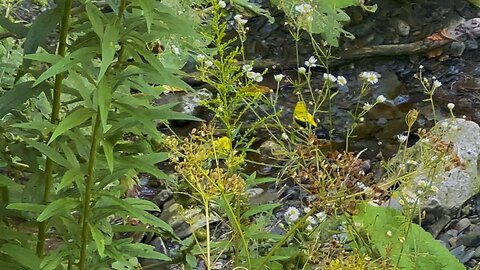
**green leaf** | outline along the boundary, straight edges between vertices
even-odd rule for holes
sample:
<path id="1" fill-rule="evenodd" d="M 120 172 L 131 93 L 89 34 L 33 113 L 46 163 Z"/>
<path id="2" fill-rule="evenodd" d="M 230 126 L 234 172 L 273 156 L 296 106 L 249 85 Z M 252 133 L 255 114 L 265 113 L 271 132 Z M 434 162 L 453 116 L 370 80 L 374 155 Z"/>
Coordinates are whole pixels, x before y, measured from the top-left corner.
<path id="1" fill-rule="evenodd" d="M 47 53 L 48 52 L 41 52 L 39 53 L 29 54 L 24 56 L 24 58 L 26 58 L 37 61 L 53 64 L 56 63 L 62 59 L 62 58 L 60 55 Z"/>
<path id="2" fill-rule="evenodd" d="M 66 83 L 70 83 L 71 87 L 77 90 L 83 99 L 85 107 L 93 109 L 97 109 L 93 107 L 92 94 L 95 88 L 95 86 L 86 79 L 73 70 L 69 70 L 69 75 L 66 80 Z"/>
<path id="3" fill-rule="evenodd" d="M 86 12 L 87 10 L 87 15 L 89 19 L 93 29 L 99 38 L 103 35 L 104 31 L 104 23 L 102 22 L 106 21 L 105 15 L 90 1 L 89 1 L 85 4 Z"/>
<path id="4" fill-rule="evenodd" d="M 64 213 L 70 214 L 71 210 L 80 204 L 80 202 L 75 198 L 67 198 L 69 197 L 65 198 L 58 199 L 49 204 L 38 217 L 37 219 L 38 223 L 46 220 L 53 216 L 62 215 L 66 214 Z"/>
<path id="5" fill-rule="evenodd" d="M 247 0 L 232 0 L 232 3 L 243 8 L 248 9 L 256 14 L 264 16 L 268 19 L 269 23 L 274 23 L 275 19 L 271 15 L 269 11 L 265 9 L 262 8 L 256 4 L 251 2 Z"/>
<path id="6" fill-rule="evenodd" d="M 97 53 L 96 48 L 94 47 L 85 47 L 77 50 L 69 54 L 64 57 L 59 61 L 53 65 L 38 77 L 33 86 L 35 86 L 47 79 L 60 73 L 64 72 L 68 70 L 78 63 L 88 60 L 92 59 Z"/>
<path id="7" fill-rule="evenodd" d="M 155 247 L 151 245 L 140 243 L 132 243 L 122 247 L 122 251 L 131 256 L 139 257 L 143 258 L 160 260 L 165 261 L 171 261 L 171 258 L 162 253 L 158 252 L 154 250 Z"/>
<path id="8" fill-rule="evenodd" d="M 27 100 L 32 97 L 39 95 L 42 91 L 46 89 L 46 85 L 41 85 L 37 87 L 32 87 L 34 81 L 28 81 L 30 82 L 25 82 L 17 84 L 11 89 L 7 91 L 7 92 L 0 96 L 0 118 L 2 118 L 8 113 L 15 109 L 20 109 Z"/>
<path id="9" fill-rule="evenodd" d="M 67 244 L 61 244 L 60 247 L 57 247 L 54 252 L 48 252 L 46 256 L 42 259 L 40 267 L 41 270 L 58 270 L 59 265 L 61 265 L 69 255 L 73 253 L 74 251 L 70 245 L 69 247 L 69 243 Z"/>
<path id="10" fill-rule="evenodd" d="M 159 212 L 160 210 L 158 206 L 154 203 L 150 201 L 142 199 L 136 198 L 125 198 L 124 201 L 132 206 L 145 211 L 155 211 Z"/>
<path id="11" fill-rule="evenodd" d="M 40 266 L 40 260 L 35 254 L 35 250 L 12 244 L 3 244 L 0 248 L 0 253 L 6 254 L 19 264 L 30 269 L 34 270 L 38 270 Z"/>
<path id="12" fill-rule="evenodd" d="M 64 157 L 55 150 L 49 146 L 43 143 L 38 142 L 24 137 L 21 138 L 29 145 L 33 147 L 39 151 L 43 154 L 44 154 L 51 159 L 56 163 L 68 169 L 71 165 Z"/>
<path id="13" fill-rule="evenodd" d="M 0 226 L 0 239 L 5 240 L 9 240 L 7 241 L 13 240 L 18 243 L 26 243 L 30 242 L 35 241 L 36 237 L 35 235 L 29 234 L 25 234 L 25 232 L 18 231 L 18 228 L 7 228 L 2 226 L 1 228 Z"/>
<path id="14" fill-rule="evenodd" d="M 77 153 L 74 153 L 70 146 L 67 142 L 61 142 L 60 145 L 61 149 L 65 155 L 66 158 L 69 163 L 70 164 L 74 167 L 80 167 L 79 161 L 78 161 L 77 157 Z"/>
<path id="15" fill-rule="evenodd" d="M 118 205 L 132 216 L 138 219 L 143 223 L 152 225 L 157 227 L 157 228 L 174 235 L 173 230 L 170 225 L 159 218 L 143 210 L 137 208 L 131 205 L 124 200 L 120 199 L 108 194 L 102 194 L 102 197 L 114 205 Z"/>
<path id="16" fill-rule="evenodd" d="M 166 105 L 162 105 L 149 110 L 149 114 L 153 116 L 151 117 L 158 120 L 180 120 L 199 121 L 203 121 L 202 119 L 183 113 L 174 111 L 169 108 L 164 107 L 162 107 Z"/>
<path id="17" fill-rule="evenodd" d="M 254 206 L 250 209 L 243 213 L 241 217 L 244 219 L 248 218 L 259 213 L 269 212 L 278 207 L 282 205 L 277 203 L 273 203 L 271 204 L 267 204 Z"/>
<path id="18" fill-rule="evenodd" d="M 115 47 L 118 43 L 119 33 L 119 24 L 117 18 L 106 25 L 104 34 L 100 37 L 101 41 L 102 59 L 100 69 L 98 76 L 97 81 L 100 81 L 103 77 L 108 68 L 113 61 L 116 51 Z"/>
<path id="19" fill-rule="evenodd" d="M 480 0 L 468 0 L 469 2 L 478 7 L 480 7 Z"/>
<path id="20" fill-rule="evenodd" d="M 91 118 L 91 117 L 95 112 L 87 108 L 79 108 L 68 115 L 61 121 L 55 129 L 49 140 L 47 144 L 49 144 L 54 141 L 57 137 L 61 135 L 67 131 L 82 124 L 87 120 Z"/>
<path id="21" fill-rule="evenodd" d="M 105 253 L 105 243 L 106 243 L 104 234 L 94 225 L 88 223 L 92 237 L 96 245 L 97 249 L 98 252 L 101 258 L 103 258 L 106 256 Z"/>
<path id="22" fill-rule="evenodd" d="M 110 173 L 113 173 L 114 166 L 113 147 L 111 143 L 107 140 L 103 140 L 102 142 L 102 146 L 105 156 Z"/>
<path id="23" fill-rule="evenodd" d="M 0 187 L 4 187 L 16 189 L 21 189 L 22 185 L 17 183 L 13 180 L 6 176 L 2 174 L 0 174 Z"/>
<path id="24" fill-rule="evenodd" d="M 58 193 L 59 192 L 63 189 L 70 186 L 75 180 L 82 180 L 84 176 L 84 174 L 80 168 L 79 167 L 75 167 L 66 171 L 63 176 L 59 184 L 56 188 L 56 192 Z"/>
<path id="25" fill-rule="evenodd" d="M 155 1 L 153 0 L 141 0 L 139 1 L 141 9 L 143 10 L 146 24 L 147 26 L 148 32 L 149 34 L 151 30 L 152 20 L 153 14 Z"/>
<path id="26" fill-rule="evenodd" d="M 42 212 L 45 208 L 45 205 L 41 204 L 31 203 L 10 203 L 6 208 L 11 210 L 26 211 L 37 213 L 38 213 Z"/>
<path id="27" fill-rule="evenodd" d="M 30 129 L 37 130 L 41 132 L 46 134 L 52 130 L 53 130 L 54 126 L 53 124 L 45 120 L 41 120 L 43 121 L 33 121 L 25 123 L 19 123 L 10 125 L 11 127 L 15 127 L 25 129 Z"/>
<path id="28" fill-rule="evenodd" d="M 29 31 L 29 28 L 27 27 L 22 23 L 15 23 L 13 22 L 8 18 L 4 16 L 0 16 L 0 26 L 7 30 L 9 32 L 15 35 L 19 38 L 23 38 L 26 37 Z"/>
<path id="29" fill-rule="evenodd" d="M 382 257 L 387 258 L 393 263 L 398 264 L 399 269 L 428 269 L 449 270 L 466 269 L 442 244 L 433 238 L 431 234 L 425 231 L 421 226 L 411 223 L 398 210 L 388 207 L 383 207 L 373 206 L 366 203 L 359 205 L 359 213 L 353 217 L 355 224 L 361 224 L 355 228 L 360 235 L 369 235 L 358 243 L 363 243 L 366 239 L 370 240 L 368 244 L 375 254 L 380 254 Z M 402 242 L 397 240 L 402 237 L 406 240 Z M 358 242 L 354 241 L 352 243 Z"/>
<path id="30" fill-rule="evenodd" d="M 24 51 L 24 55 L 29 54 L 35 53 L 38 47 L 46 42 L 48 36 L 56 27 L 61 17 L 61 10 L 60 5 L 55 8 L 50 9 L 38 15 L 30 28 L 25 41 L 23 45 Z M 23 68 L 27 68 L 31 65 L 31 60 L 24 58 L 23 63 Z"/>
<path id="31" fill-rule="evenodd" d="M 112 86 L 111 81 L 107 78 L 109 77 L 103 77 L 101 81 L 98 83 L 97 90 L 98 103 L 101 121 L 102 123 L 103 129 L 106 130 L 108 119 L 108 114 L 110 107 L 112 96 Z"/>
<path id="32" fill-rule="evenodd" d="M 168 153 L 164 152 L 160 152 L 162 153 L 158 153 L 146 155 L 141 155 L 134 157 L 123 157 L 119 162 L 124 166 L 128 166 L 131 168 L 135 168 L 137 171 L 144 172 L 154 175 L 156 177 L 166 180 L 171 180 L 171 177 L 166 174 L 158 168 L 155 164 L 164 161 L 168 159 Z"/>

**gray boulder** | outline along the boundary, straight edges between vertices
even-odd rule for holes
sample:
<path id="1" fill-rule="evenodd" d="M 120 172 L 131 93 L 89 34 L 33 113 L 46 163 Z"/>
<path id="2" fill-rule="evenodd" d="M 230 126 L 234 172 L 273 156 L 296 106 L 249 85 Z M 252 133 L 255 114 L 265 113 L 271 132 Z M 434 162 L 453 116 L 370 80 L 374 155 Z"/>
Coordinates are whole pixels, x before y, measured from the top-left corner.
<path id="1" fill-rule="evenodd" d="M 408 175 L 399 190 L 400 197 L 390 201 L 390 205 L 396 206 L 416 202 L 423 208 L 427 209 L 431 206 L 444 209 L 445 213 L 460 209 L 468 199 L 480 192 L 479 162 L 480 148 L 480 127 L 475 122 L 454 118 L 440 121 L 436 126 L 431 129 L 431 139 L 422 139 L 413 146 L 406 150 L 405 155 L 401 152 L 388 163 L 393 166 L 400 167 L 404 170 L 403 176 Z M 442 148 L 448 149 L 451 154 L 437 155 Z M 438 143 L 433 146 L 436 138 Z M 442 139 L 440 144 L 438 140 Z"/>

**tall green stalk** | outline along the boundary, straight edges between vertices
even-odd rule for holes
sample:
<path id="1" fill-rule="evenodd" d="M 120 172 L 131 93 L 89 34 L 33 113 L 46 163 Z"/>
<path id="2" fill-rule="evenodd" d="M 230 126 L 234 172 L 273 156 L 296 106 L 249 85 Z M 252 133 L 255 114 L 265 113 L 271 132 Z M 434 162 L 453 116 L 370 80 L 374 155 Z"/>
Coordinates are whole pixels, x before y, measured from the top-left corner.
<path id="1" fill-rule="evenodd" d="M 80 257 L 78 266 L 79 270 L 85 269 L 86 260 L 87 256 L 87 244 L 89 240 L 89 229 L 88 222 L 90 213 L 91 205 L 90 201 L 92 196 L 92 192 L 94 181 L 94 168 L 99 141 L 100 126 L 101 122 L 100 118 L 100 114 L 101 113 L 97 112 L 91 140 L 88 165 L 87 176 L 85 184 L 85 193 L 84 197 L 82 215 L 80 220 L 81 224 L 81 240 Z"/>
<path id="2" fill-rule="evenodd" d="M 72 0 L 66 0 L 60 28 L 59 45 L 57 51 L 57 55 L 65 57 L 68 32 L 72 5 Z M 61 105 L 62 84 L 64 77 L 62 73 L 55 76 L 55 81 L 53 95 L 53 101 L 50 122 L 53 124 L 57 124 L 59 120 L 59 113 Z M 43 204 L 47 205 L 50 201 L 50 190 L 52 186 L 53 178 L 53 169 L 54 163 L 48 156 L 46 161 L 44 178 L 45 177 L 44 183 Z M 46 237 L 46 233 L 48 228 L 48 220 L 41 222 L 38 226 L 38 237 L 36 251 L 37 257 L 43 257 Z"/>
<path id="3" fill-rule="evenodd" d="M 85 193 L 83 203 L 83 208 L 80 220 L 81 232 L 81 237 L 80 256 L 78 265 L 78 269 L 82 270 L 86 269 L 87 253 L 87 245 L 89 241 L 89 219 L 91 210 L 92 202 L 91 202 L 94 183 L 94 171 L 97 152 L 101 138 L 101 125 L 100 108 L 98 108 L 95 118 L 95 122 L 93 128 L 92 133 L 87 171 L 87 175 L 85 185 Z M 118 15 L 119 21 L 121 21 L 126 8 L 126 0 L 121 0 Z M 119 63 L 123 60 L 124 48 L 122 45 L 117 58 L 117 62 Z M 106 80 L 109 72 L 108 70 L 103 79 Z M 111 91 L 111 89 L 102 89 L 104 90 Z M 114 67 L 111 65 L 110 70 Z"/>

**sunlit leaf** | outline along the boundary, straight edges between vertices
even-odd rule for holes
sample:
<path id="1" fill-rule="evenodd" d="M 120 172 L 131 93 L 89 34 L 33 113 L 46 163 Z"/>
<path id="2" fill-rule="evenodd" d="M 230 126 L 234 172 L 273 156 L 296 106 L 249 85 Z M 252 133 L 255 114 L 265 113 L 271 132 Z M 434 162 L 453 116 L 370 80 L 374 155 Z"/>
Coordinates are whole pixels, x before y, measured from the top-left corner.
<path id="1" fill-rule="evenodd" d="M 391 260 L 392 263 L 396 263 L 399 269 L 436 269 L 441 270 L 466 269 L 439 241 L 435 240 L 431 234 L 427 232 L 420 226 L 412 223 L 396 209 L 389 207 L 382 207 L 374 206 L 364 203 L 359 206 L 359 213 L 353 217 L 353 221 L 358 224 L 356 234 L 360 233 L 368 236 L 369 247 L 374 249 L 373 252 Z M 356 245 L 364 242 L 351 241 Z M 404 241 L 398 241 L 401 237 Z"/>
<path id="2" fill-rule="evenodd" d="M 104 152 L 108 167 L 111 173 L 113 172 L 114 166 L 113 147 L 111 143 L 107 140 L 103 140 L 102 143 L 102 147 Z"/>
<path id="3" fill-rule="evenodd" d="M 115 54 L 116 50 L 116 46 L 118 43 L 119 33 L 118 20 L 115 19 L 106 25 L 104 34 L 100 37 L 101 41 L 102 59 L 100 69 L 97 80 L 100 81 L 103 77 L 107 69 L 113 61 Z"/>
<path id="4" fill-rule="evenodd" d="M 53 65 L 38 77 L 33 86 L 35 86 L 47 79 L 60 73 L 64 72 L 80 62 L 91 59 L 95 56 L 97 52 L 95 47 L 84 47 L 73 52 L 67 55 L 59 61 Z"/>
<path id="5" fill-rule="evenodd" d="M 12 210 L 24 211 L 28 211 L 38 213 L 42 212 L 45 208 L 45 205 L 41 204 L 29 203 L 11 203 L 5 208 Z"/>
<path id="6" fill-rule="evenodd" d="M 146 224 L 150 224 L 155 226 L 160 229 L 173 235 L 173 230 L 170 225 L 159 218 L 143 210 L 137 208 L 131 205 L 125 201 L 121 199 L 115 197 L 108 194 L 103 194 L 103 197 L 109 202 L 119 206 L 122 208 L 132 216 L 138 219 L 142 222 Z"/>
<path id="7" fill-rule="evenodd" d="M 94 225 L 88 223 L 92 237 L 97 248 L 97 250 L 101 258 L 103 258 L 106 256 L 105 253 L 105 243 L 106 243 L 104 234 Z"/>
<path id="8" fill-rule="evenodd" d="M 122 247 L 122 251 L 132 256 L 144 258 L 151 259 L 166 261 L 171 261 L 171 258 L 162 253 L 155 251 L 153 246 L 151 245 L 140 243 L 133 243 L 126 246 Z"/>
<path id="9" fill-rule="evenodd" d="M 38 142 L 27 138 L 23 138 L 25 142 L 50 158 L 56 163 L 64 167 L 69 168 L 71 165 L 62 155 L 55 150 L 49 146 L 43 143 Z"/>
<path id="10" fill-rule="evenodd" d="M 151 30 L 152 20 L 154 8 L 155 1 L 153 0 L 139 0 L 140 6 L 143 12 L 144 12 L 145 20 L 147 27 L 149 33 Z"/>
<path id="11" fill-rule="evenodd" d="M 49 144 L 55 140 L 56 138 L 72 128 L 77 127 L 84 123 L 87 120 L 91 118 L 91 117 L 94 113 L 95 112 L 91 110 L 86 108 L 79 108 L 68 115 L 61 121 L 55 129 L 49 140 L 47 144 Z"/>
<path id="12" fill-rule="evenodd" d="M 66 171 L 63 175 L 62 179 L 61 179 L 59 184 L 56 188 L 56 192 L 58 193 L 59 192 L 63 189 L 70 186 L 76 179 L 80 180 L 83 179 L 84 175 L 80 168 L 79 167 L 75 167 Z"/>
<path id="13" fill-rule="evenodd" d="M 294 111 L 294 119 L 297 120 L 302 123 L 307 123 L 315 127 L 317 126 L 317 124 L 314 119 L 313 115 L 308 112 L 307 108 L 306 103 L 302 101 L 298 101 L 295 106 Z"/>
<path id="14" fill-rule="evenodd" d="M 98 7 L 96 7 L 94 3 L 90 1 L 86 1 L 85 8 L 89 19 L 94 31 L 97 35 L 99 37 L 103 36 L 104 30 L 104 25 L 103 21 L 106 20 L 104 14 L 100 11 Z"/>
<path id="15" fill-rule="evenodd" d="M 38 223 L 46 220 L 53 216 L 61 215 L 66 213 L 70 214 L 71 210 L 73 209 L 81 203 L 75 198 L 61 198 L 54 201 L 48 205 L 38 217 L 37 219 Z"/>
<path id="16" fill-rule="evenodd" d="M 254 206 L 253 207 L 242 214 L 242 218 L 248 218 L 252 216 L 257 214 L 266 212 L 270 212 L 274 209 L 281 206 L 282 204 L 277 203 L 273 203 L 271 204 L 266 204 Z"/>
<path id="17" fill-rule="evenodd" d="M 106 130 L 108 118 L 108 113 L 109 111 L 112 98 L 112 84 L 108 77 L 104 76 L 102 79 L 98 84 L 97 89 L 98 104 L 99 108 L 100 116 L 102 124 L 104 130 Z"/>
<path id="18" fill-rule="evenodd" d="M 469 2 L 478 7 L 480 7 L 480 0 L 468 0 Z"/>
<path id="19" fill-rule="evenodd" d="M 268 19 L 269 23 L 274 23 L 275 19 L 271 15 L 269 11 L 260 7 L 260 6 L 247 0 L 232 0 L 232 2 L 233 4 L 249 10 L 257 14 L 264 16 Z"/>

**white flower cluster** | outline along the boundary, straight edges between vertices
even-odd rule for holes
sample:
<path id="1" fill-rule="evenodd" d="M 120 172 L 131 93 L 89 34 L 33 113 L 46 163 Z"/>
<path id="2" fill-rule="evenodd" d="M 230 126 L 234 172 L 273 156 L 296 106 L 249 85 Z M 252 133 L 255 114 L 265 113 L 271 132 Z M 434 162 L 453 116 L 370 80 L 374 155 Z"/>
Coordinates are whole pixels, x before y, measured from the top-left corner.
<path id="1" fill-rule="evenodd" d="M 332 83 L 337 82 L 339 85 L 344 86 L 347 84 L 347 81 L 345 77 L 344 76 L 340 76 L 336 77 L 333 75 L 329 73 L 324 73 L 323 75 L 323 79 Z"/>
<path id="2" fill-rule="evenodd" d="M 274 78 L 277 83 L 279 83 L 283 80 L 284 76 L 283 74 L 278 74 L 274 75 Z"/>
<path id="3" fill-rule="evenodd" d="M 377 83 L 380 76 L 379 73 L 372 71 L 371 71 L 360 72 L 359 77 L 360 79 L 365 80 L 372 85 Z"/>
<path id="4" fill-rule="evenodd" d="M 245 25 L 248 21 L 247 19 L 243 19 L 243 15 L 239 14 L 238 14 L 234 16 L 234 20 L 240 25 Z"/>
<path id="5" fill-rule="evenodd" d="M 171 45 L 171 49 L 174 54 L 176 55 L 180 55 L 180 49 L 175 45 Z"/>
<path id="6" fill-rule="evenodd" d="M 312 56 L 306 61 L 305 62 L 305 66 L 310 67 L 315 67 L 317 66 L 316 61 L 317 63 L 317 59 L 313 56 Z"/>
<path id="7" fill-rule="evenodd" d="M 225 8 L 226 7 L 226 3 L 224 1 L 220 0 L 218 3 L 219 7 L 221 8 Z"/>
<path id="8" fill-rule="evenodd" d="M 300 218 L 300 213 L 299 209 L 298 209 L 294 207 L 288 207 L 285 213 L 285 215 L 284 217 L 287 223 L 292 223 L 296 221 Z"/>
<path id="9" fill-rule="evenodd" d="M 304 3 L 295 6 L 295 10 L 301 14 L 307 14 L 313 12 L 313 8 L 310 4 L 306 3 Z"/>
<path id="10" fill-rule="evenodd" d="M 254 80 L 255 82 L 259 82 L 263 81 L 263 77 L 261 73 L 254 72 L 252 69 L 253 69 L 253 66 L 251 65 L 246 64 L 242 66 L 242 70 L 247 73 L 246 74 L 247 78 Z"/>
<path id="11" fill-rule="evenodd" d="M 306 222 L 306 231 L 313 231 L 314 227 L 318 224 L 324 222 L 327 217 L 326 213 L 322 212 L 319 212 L 314 215 L 307 217 Z M 287 223 L 290 224 L 294 223 L 296 221 L 300 218 L 301 214 L 300 210 L 298 208 L 294 207 L 288 207 L 285 213 L 284 217 Z M 305 213 L 309 213 L 311 209 L 307 207 L 303 209 L 304 214 Z"/>

